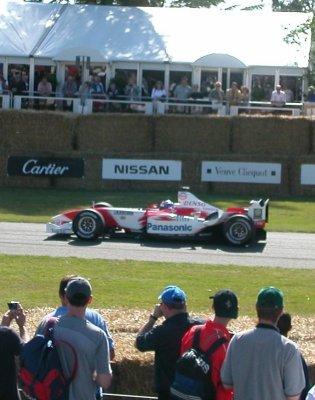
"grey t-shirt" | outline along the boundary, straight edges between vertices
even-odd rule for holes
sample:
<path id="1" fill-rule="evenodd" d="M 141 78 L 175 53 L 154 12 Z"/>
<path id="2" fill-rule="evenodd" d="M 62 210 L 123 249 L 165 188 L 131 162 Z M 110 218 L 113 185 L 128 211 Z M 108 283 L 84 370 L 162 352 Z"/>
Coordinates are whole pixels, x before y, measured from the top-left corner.
<path id="1" fill-rule="evenodd" d="M 254 329 L 235 334 L 229 345 L 226 358 L 221 369 L 221 376 L 222 380 L 225 385 L 234 386 L 234 400 L 284 400 L 289 396 L 295 396 L 301 393 L 305 386 L 305 381 L 300 352 L 296 347 L 295 343 L 283 336 L 274 328 L 266 326 L 260 327 L 259 325 Z"/>
<path id="2" fill-rule="evenodd" d="M 95 400 L 95 383 L 93 379 L 94 374 L 110 373 L 111 369 L 109 359 L 109 353 L 108 342 L 104 332 L 92 324 L 88 320 L 66 315 L 60 318 L 55 328 L 55 339 L 69 341 L 76 351 L 78 362 L 78 368 L 76 376 L 70 385 L 70 391 L 69 400 Z M 71 366 L 73 362 L 73 358 L 67 347 L 61 346 L 61 357 L 66 370 L 71 370 Z"/>

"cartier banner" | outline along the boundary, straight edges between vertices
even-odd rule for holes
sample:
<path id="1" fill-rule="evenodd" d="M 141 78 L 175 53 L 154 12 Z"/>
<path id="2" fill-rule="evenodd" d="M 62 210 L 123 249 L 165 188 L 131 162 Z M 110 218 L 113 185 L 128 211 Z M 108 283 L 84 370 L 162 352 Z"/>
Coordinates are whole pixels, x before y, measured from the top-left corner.
<path id="1" fill-rule="evenodd" d="M 7 169 L 8 176 L 23 176 L 46 177 L 77 177 L 82 178 L 84 175 L 84 160 L 71 158 L 67 159 L 57 158 L 29 157 L 15 157 L 13 156 L 8 158 Z"/>

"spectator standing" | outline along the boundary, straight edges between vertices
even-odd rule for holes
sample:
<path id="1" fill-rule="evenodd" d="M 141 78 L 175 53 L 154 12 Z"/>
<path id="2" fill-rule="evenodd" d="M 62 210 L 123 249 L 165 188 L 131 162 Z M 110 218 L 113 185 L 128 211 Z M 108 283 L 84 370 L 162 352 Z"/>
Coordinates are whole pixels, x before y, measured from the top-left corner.
<path id="1" fill-rule="evenodd" d="M 151 95 L 152 100 L 157 101 L 159 101 L 166 98 L 167 96 L 166 90 L 165 89 L 161 80 L 157 80 L 152 90 Z"/>
<path id="2" fill-rule="evenodd" d="M 188 83 L 188 78 L 185 74 L 181 79 L 180 83 L 175 87 L 174 92 L 174 98 L 179 102 L 185 102 L 191 96 L 192 90 L 191 86 Z M 177 112 L 185 112 L 189 113 L 189 107 L 182 107 L 181 106 L 177 107 Z"/>
<path id="3" fill-rule="evenodd" d="M 170 400 L 170 386 L 174 380 L 175 376 L 175 372 L 176 362 L 179 357 L 182 337 L 187 330 L 193 325 L 202 322 L 190 318 L 186 309 L 186 295 L 182 289 L 176 286 L 167 286 L 162 292 L 159 298 L 160 304 L 155 305 L 147 323 L 141 328 L 137 335 L 135 343 L 135 347 L 142 352 L 149 351 L 155 351 L 154 371 L 155 381 L 155 389 L 159 400 Z M 165 319 L 161 325 L 154 326 L 157 320 L 163 315 Z"/>
<path id="4" fill-rule="evenodd" d="M 92 98 L 92 94 L 93 92 L 91 84 L 89 81 L 85 81 L 80 85 L 78 93 L 78 94 L 80 98 L 82 108 L 83 107 L 86 105 L 86 100 Z"/>
<path id="5" fill-rule="evenodd" d="M 132 102 L 127 105 L 127 109 L 132 110 L 137 110 L 138 105 L 137 104 L 133 104 L 132 101 L 139 101 L 141 96 L 141 90 L 139 86 L 137 85 L 136 80 L 136 76 L 133 74 L 129 77 L 127 85 L 125 87 L 124 92 L 126 99 Z"/>
<path id="6" fill-rule="evenodd" d="M 105 92 L 103 84 L 101 81 L 101 77 L 97 75 L 96 74 L 93 78 L 90 90 L 93 95 L 93 98 L 97 100 L 98 99 L 103 99 L 107 96 L 105 96 Z M 99 111 L 103 111 L 104 109 L 104 103 L 103 103 L 99 101 L 93 101 L 93 111 L 97 112 Z"/>
<path id="7" fill-rule="evenodd" d="M 191 87 L 188 83 L 188 78 L 186 75 L 182 77 L 180 83 L 177 85 L 176 86 L 174 90 L 174 96 L 177 100 L 182 101 L 183 101 L 187 100 L 190 96 L 192 92 L 192 88 Z"/>
<path id="8" fill-rule="evenodd" d="M 212 309 L 215 315 L 213 321 L 210 319 L 202 326 L 201 330 L 199 346 L 203 351 L 207 351 L 213 343 L 222 337 L 226 338 L 227 342 L 222 344 L 220 347 L 215 350 L 210 359 L 212 367 L 211 374 L 212 383 L 216 393 L 216 400 L 233 400 L 233 393 L 231 389 L 227 389 L 223 386 L 220 375 L 221 368 L 226 355 L 228 344 L 232 336 L 227 327 L 231 319 L 236 319 L 238 316 L 238 300 L 236 294 L 232 291 L 228 289 L 222 289 L 209 299 L 213 299 Z M 183 336 L 181 347 L 181 353 L 183 353 L 193 346 L 193 339 L 196 329 L 195 325 Z"/>
<path id="9" fill-rule="evenodd" d="M 157 80 L 152 90 L 151 95 L 152 100 L 153 104 L 153 112 L 158 112 L 158 102 L 160 102 L 166 99 L 167 95 L 166 91 L 161 80 Z"/>
<path id="10" fill-rule="evenodd" d="M 75 95 L 77 91 L 77 84 L 75 80 L 73 75 L 68 75 L 64 84 L 62 88 L 62 93 L 63 97 L 68 98 L 73 98 Z M 68 110 L 72 111 L 72 100 L 65 100 L 63 104 L 63 108 L 65 111 Z"/>
<path id="11" fill-rule="evenodd" d="M 38 95 L 43 97 L 47 97 L 51 96 L 52 92 L 52 86 L 50 82 L 48 80 L 46 76 L 43 76 L 39 83 L 38 84 L 37 89 Z M 39 108 L 43 108 L 45 109 L 47 105 L 47 99 L 42 99 L 40 100 L 39 101 Z"/>
<path id="12" fill-rule="evenodd" d="M 49 97 L 52 93 L 52 86 L 50 82 L 48 80 L 46 76 L 43 76 L 37 87 L 37 91 L 39 95 L 45 97 Z"/>
<path id="13" fill-rule="evenodd" d="M 255 80 L 252 87 L 251 100 L 260 102 L 264 100 L 265 96 L 265 92 L 262 86 L 261 85 L 260 81 L 256 80 Z"/>
<path id="14" fill-rule="evenodd" d="M 4 78 L 2 73 L 0 73 L 0 94 L 4 94 L 7 90 L 8 88 L 5 78 Z"/>
<path id="15" fill-rule="evenodd" d="M 279 317 L 283 311 L 284 303 L 282 291 L 274 287 L 264 287 L 259 292 L 256 303 L 256 309 L 259 322 L 255 328 L 244 332 L 236 333 L 231 340 L 221 371 L 221 378 L 225 388 L 233 388 L 235 400 L 286 400 L 298 400 L 305 385 L 305 380 L 300 353 L 295 343 L 281 335 L 276 325 Z"/>
<path id="16" fill-rule="evenodd" d="M 43 332 L 43 328 L 47 322 L 47 318 L 55 317 L 59 317 L 64 315 L 68 312 L 67 303 L 67 299 L 65 294 L 65 290 L 69 282 L 74 279 L 79 277 L 76 275 L 65 275 L 60 281 L 59 285 L 58 294 L 61 304 L 56 310 L 49 314 L 44 317 L 37 329 L 36 333 Z M 107 326 L 106 322 L 99 313 L 95 310 L 90 308 L 86 308 L 85 317 L 89 322 L 103 330 L 107 338 L 109 344 L 110 354 L 110 359 L 113 360 L 115 356 L 115 344 L 111 334 Z"/>
<path id="17" fill-rule="evenodd" d="M 230 106 L 237 105 L 239 105 L 242 99 L 241 92 L 238 88 L 238 86 L 237 82 L 232 82 L 231 87 L 231 88 L 227 90 L 226 97 L 226 99 Z"/>
<path id="18" fill-rule="evenodd" d="M 52 317 L 60 317 L 68 313 L 67 300 L 65 290 L 69 282 L 74 279 L 79 277 L 75 275 L 66 275 L 60 280 L 58 294 L 61 302 L 61 306 L 59 306 L 56 310 L 44 317 L 37 329 L 35 334 L 44 333 L 44 328 L 48 319 Z M 86 308 L 85 313 L 85 319 L 94 325 L 99 328 L 105 333 L 109 346 L 110 360 L 113 360 L 115 356 L 115 344 L 111 334 L 107 326 L 106 321 L 102 317 L 97 311 L 90 308 Z M 100 386 L 96 390 L 96 395 L 97 399 L 101 399 L 102 393 Z"/>
<path id="19" fill-rule="evenodd" d="M 250 97 L 250 92 L 248 87 L 244 85 L 242 85 L 240 91 L 241 89 L 241 104 L 245 105 L 249 105 Z"/>
<path id="20" fill-rule="evenodd" d="M 107 98 L 110 100 L 118 100 L 119 94 L 120 96 L 119 90 L 115 81 L 116 80 L 111 80 L 108 88 L 106 92 Z M 107 103 L 107 109 L 109 112 L 120 111 L 121 109 L 121 104 L 114 102 L 111 102 Z"/>
<path id="21" fill-rule="evenodd" d="M 199 85 L 197 84 L 193 84 L 192 89 L 191 95 L 190 95 L 189 99 L 191 99 L 195 101 L 197 104 L 198 100 L 203 100 L 203 96 L 200 90 L 199 89 Z M 192 106 L 190 109 L 191 113 L 194 114 L 200 114 L 203 112 L 203 108 L 199 105 L 200 106 Z"/>
<path id="22" fill-rule="evenodd" d="M 77 353 L 78 363 L 77 373 L 69 388 L 69 400 L 86 400 L 95 398 L 96 384 L 106 389 L 110 386 L 112 376 L 109 353 L 108 342 L 105 333 L 100 329 L 85 319 L 87 306 L 92 302 L 92 289 L 90 283 L 85 279 L 81 277 L 76 277 L 68 282 L 65 290 L 65 294 L 67 313 L 59 318 L 57 323 L 55 324 L 54 333 L 56 340 L 64 340 L 70 342 Z M 73 360 L 65 350 L 61 346 L 60 353 L 63 367 L 66 371 L 70 371 Z"/>
<path id="23" fill-rule="evenodd" d="M 286 96 L 285 92 L 281 90 L 281 85 L 277 84 L 279 85 L 276 85 L 276 89 L 272 92 L 270 102 L 271 100 L 271 104 L 275 107 L 284 107 L 286 103 Z"/>
<path id="24" fill-rule="evenodd" d="M 292 328 L 292 322 L 291 315 L 287 312 L 283 312 L 280 316 L 277 322 L 277 326 L 279 330 L 281 335 L 287 337 L 289 332 Z M 303 368 L 305 380 L 305 387 L 302 392 L 300 398 L 300 400 L 305 400 L 308 392 L 309 391 L 311 387 L 310 382 L 308 368 L 306 362 L 301 352 L 301 357 Z"/>
<path id="25" fill-rule="evenodd" d="M 27 91 L 26 85 L 24 80 L 22 80 L 20 73 L 16 73 L 13 78 L 11 82 L 10 88 L 12 92 L 13 95 L 21 95 L 25 94 L 26 89 Z"/>
<path id="26" fill-rule="evenodd" d="M 222 91 L 222 86 L 221 82 L 217 81 L 215 84 L 215 87 L 210 91 L 209 96 L 209 100 L 211 101 L 212 105 L 212 109 L 216 114 L 218 110 L 218 109 L 222 107 L 224 99 L 225 99 L 225 94 L 223 90 Z"/>
<path id="27" fill-rule="evenodd" d="M 20 398 L 18 393 L 16 376 L 17 376 L 15 357 L 19 357 L 24 341 L 28 341 L 28 334 L 25 325 L 26 318 L 23 309 L 19 303 L 16 310 L 8 310 L 3 316 L 0 328 L 0 400 L 19 400 Z M 19 329 L 19 335 L 15 330 L 10 327 L 11 321 L 15 321 Z"/>
<path id="28" fill-rule="evenodd" d="M 315 90 L 314 86 L 310 86 L 308 89 L 308 91 L 307 95 L 305 99 L 306 102 L 315 102 Z"/>

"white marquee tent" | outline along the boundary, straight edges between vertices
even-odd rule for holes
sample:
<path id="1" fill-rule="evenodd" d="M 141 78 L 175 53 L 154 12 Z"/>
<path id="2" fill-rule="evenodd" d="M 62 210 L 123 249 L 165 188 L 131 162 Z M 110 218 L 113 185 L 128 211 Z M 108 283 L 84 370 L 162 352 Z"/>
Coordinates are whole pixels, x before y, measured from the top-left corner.
<path id="1" fill-rule="evenodd" d="M 0 5 L 0 56 L 28 56 L 57 59 L 59 54 L 62 60 L 70 61 L 73 57 L 71 49 L 83 49 L 91 52 L 92 56 L 99 56 L 99 61 L 184 62 L 194 63 L 197 59 L 213 53 L 222 53 L 235 57 L 247 65 L 292 66 L 307 67 L 310 46 L 310 36 L 302 39 L 303 45 L 288 45 L 283 41 L 289 30 L 306 21 L 308 14 L 294 13 L 273 13 L 269 11 L 218 11 L 214 9 L 163 8 L 142 8 L 128 7 L 19 3 L 10 2 Z"/>
<path id="2" fill-rule="evenodd" d="M 22 3 L 9 2 L 0 4 L 0 61 L 4 66 L 8 63 L 29 60 L 30 64 L 74 62 L 76 55 L 90 56 L 92 62 L 107 63 L 121 62 L 167 64 L 188 64 L 201 67 L 250 68 L 251 66 L 302 69 L 307 68 L 310 48 L 310 35 L 301 38 L 301 45 L 285 43 L 284 38 L 291 29 L 305 22 L 311 15 L 299 13 L 273 13 L 269 11 L 220 11 L 216 9 L 160 8 L 147 8 L 107 6 Z"/>

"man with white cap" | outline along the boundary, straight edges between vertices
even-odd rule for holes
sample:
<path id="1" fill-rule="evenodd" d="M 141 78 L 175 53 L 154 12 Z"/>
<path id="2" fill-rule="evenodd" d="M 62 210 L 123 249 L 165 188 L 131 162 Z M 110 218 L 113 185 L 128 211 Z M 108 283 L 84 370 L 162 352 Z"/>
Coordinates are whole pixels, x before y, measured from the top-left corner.
<path id="1" fill-rule="evenodd" d="M 69 388 L 69 400 L 94 400 L 96 384 L 104 388 L 109 387 L 112 376 L 108 342 L 104 331 L 94 325 L 85 319 L 86 307 L 92 302 L 92 289 L 90 283 L 85 279 L 81 277 L 76 277 L 68 283 L 65 290 L 66 300 L 68 311 L 65 315 L 60 317 L 54 329 L 54 335 L 56 340 L 63 340 L 71 343 L 76 352 L 77 358 L 77 373 Z M 73 357 L 61 347 L 60 351 L 63 365 L 66 370 L 71 370 L 73 361 Z"/>
<path id="2" fill-rule="evenodd" d="M 161 304 L 155 305 L 152 313 L 149 317 L 148 321 L 140 330 L 137 335 L 135 343 L 135 347 L 142 352 L 149 351 L 155 351 L 155 361 L 154 365 L 155 381 L 155 390 L 158 395 L 158 400 L 168 400 L 170 397 L 170 386 L 174 379 L 176 362 L 180 354 L 181 339 L 184 334 L 191 326 L 203 322 L 198 320 L 190 318 L 187 312 L 186 305 L 186 294 L 182 289 L 176 286 L 166 286 L 158 298 Z M 161 325 L 154 326 L 158 319 L 163 316 L 165 319 Z"/>
<path id="3" fill-rule="evenodd" d="M 216 394 L 216 400 L 232 400 L 233 396 L 232 390 L 224 388 L 220 376 L 220 371 L 227 352 L 228 343 L 233 335 L 227 330 L 227 326 L 232 319 L 236 319 L 238 316 L 238 300 L 236 295 L 232 290 L 226 289 L 222 289 L 215 293 L 215 295 L 209 298 L 213 300 L 212 309 L 215 315 L 213 320 L 210 319 L 201 327 L 199 345 L 201 349 L 205 352 L 220 338 L 225 338 L 226 342 L 221 344 L 212 354 L 210 357 L 211 365 L 211 379 L 214 390 Z M 192 348 L 194 336 L 196 332 L 196 326 L 193 326 L 184 336 L 182 339 L 181 353 L 183 353 L 189 349 Z"/>
<path id="4" fill-rule="evenodd" d="M 259 291 L 256 303 L 256 309 L 259 322 L 253 329 L 235 334 L 231 340 L 228 349 L 226 358 L 221 369 L 221 378 L 225 386 L 234 389 L 234 400 L 299 400 L 301 393 L 305 386 L 305 381 L 300 352 L 294 342 L 281 335 L 276 325 L 279 317 L 283 311 L 284 303 L 282 291 L 274 287 L 264 287 Z"/>

